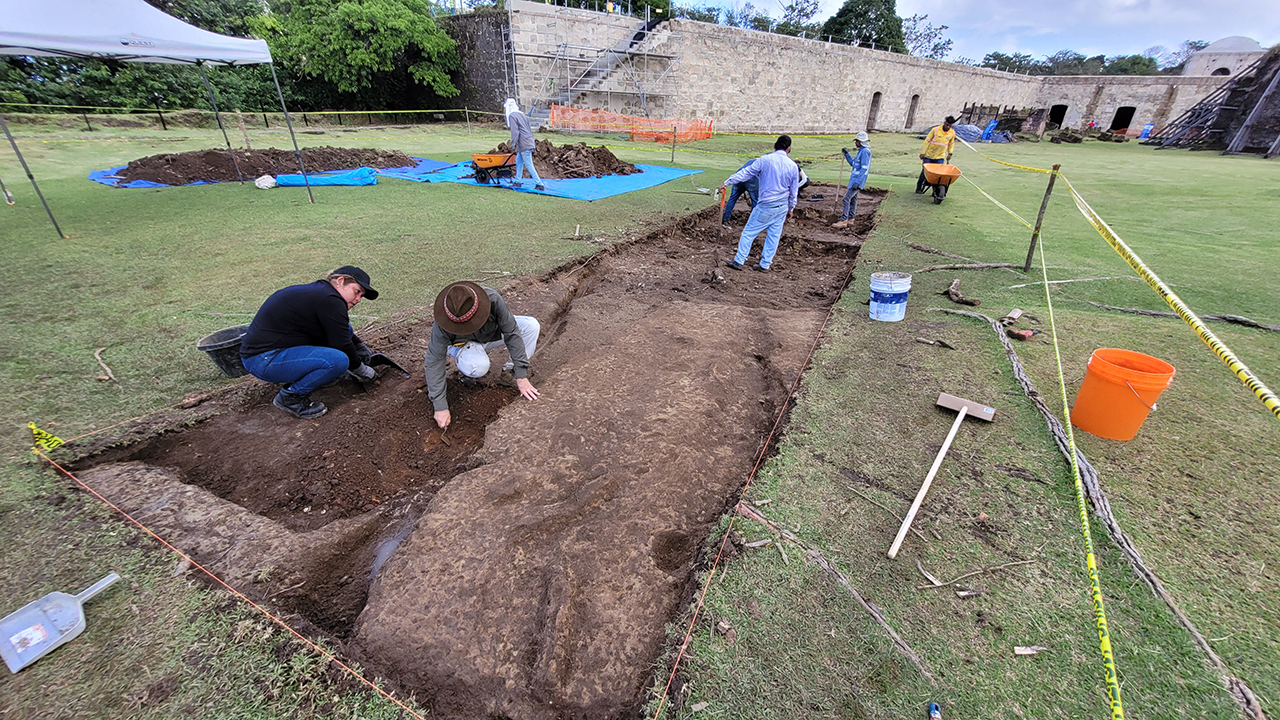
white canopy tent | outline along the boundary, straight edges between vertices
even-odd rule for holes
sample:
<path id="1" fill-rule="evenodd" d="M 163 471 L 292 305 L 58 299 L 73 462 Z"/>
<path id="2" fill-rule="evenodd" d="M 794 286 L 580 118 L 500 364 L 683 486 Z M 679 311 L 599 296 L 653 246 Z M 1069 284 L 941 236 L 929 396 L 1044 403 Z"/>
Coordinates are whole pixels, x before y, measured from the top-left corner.
<path id="1" fill-rule="evenodd" d="M 235 159 L 218 111 L 217 102 L 204 70 L 205 64 L 224 65 L 269 64 L 304 180 L 306 173 L 266 41 L 225 36 L 198 28 L 166 14 L 141 0 L 0 0 L 0 55 L 57 56 L 137 62 L 192 64 L 199 67 L 228 150 Z M 0 124 L 61 237 L 61 232 L 1 114 Z M 314 202 L 308 181 L 308 198 Z"/>

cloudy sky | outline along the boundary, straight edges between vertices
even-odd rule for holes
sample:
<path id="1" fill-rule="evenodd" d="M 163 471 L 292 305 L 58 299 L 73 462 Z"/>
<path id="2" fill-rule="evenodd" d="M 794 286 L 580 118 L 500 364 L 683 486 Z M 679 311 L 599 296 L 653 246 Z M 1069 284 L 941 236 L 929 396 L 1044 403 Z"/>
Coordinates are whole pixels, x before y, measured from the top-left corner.
<path id="1" fill-rule="evenodd" d="M 928 14 L 930 24 L 950 26 L 946 36 L 955 41 L 950 59 L 965 57 L 980 60 L 987 52 L 1026 52 L 1037 59 L 1068 48 L 1088 56 L 1137 54 L 1157 44 L 1174 50 L 1185 40 L 1212 41 L 1235 34 L 1250 37 L 1267 47 L 1280 42 L 1280 13 L 1276 13 L 1277 0 L 1062 0 L 1055 2 L 992 0 L 897 0 L 898 15 Z M 827 18 L 840 7 L 844 0 L 822 0 L 818 19 Z M 754 4 L 779 17 L 778 0 L 756 0 Z"/>

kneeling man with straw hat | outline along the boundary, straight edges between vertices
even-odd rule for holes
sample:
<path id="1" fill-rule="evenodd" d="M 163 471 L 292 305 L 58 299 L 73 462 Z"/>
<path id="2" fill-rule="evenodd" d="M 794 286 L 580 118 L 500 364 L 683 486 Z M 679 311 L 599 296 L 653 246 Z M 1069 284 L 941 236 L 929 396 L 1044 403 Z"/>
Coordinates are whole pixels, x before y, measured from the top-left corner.
<path id="1" fill-rule="evenodd" d="M 451 421 L 446 394 L 446 358 L 454 358 L 459 372 L 466 378 L 482 378 L 490 369 L 488 351 L 506 346 L 510 359 L 504 366 L 499 382 L 515 386 L 523 396 L 531 400 L 539 399 L 539 391 L 529 382 L 529 358 L 534 354 L 541 326 L 534 317 L 513 315 L 497 291 L 469 281 L 459 281 L 449 285 L 437 296 L 434 306 L 434 324 L 425 359 L 425 373 L 429 396 L 434 408 L 434 418 L 440 428 L 447 428 Z"/>

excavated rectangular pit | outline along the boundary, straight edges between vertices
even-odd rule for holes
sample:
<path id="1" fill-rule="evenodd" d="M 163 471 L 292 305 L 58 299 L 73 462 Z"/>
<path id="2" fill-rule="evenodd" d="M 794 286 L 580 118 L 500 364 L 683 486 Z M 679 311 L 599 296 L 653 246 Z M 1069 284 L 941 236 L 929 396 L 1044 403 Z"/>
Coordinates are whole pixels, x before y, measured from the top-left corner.
<path id="1" fill-rule="evenodd" d="M 685 597 L 699 548 L 717 519 L 734 501 L 828 310 L 845 287 L 862 238 L 870 231 L 881 194 L 862 193 L 855 226 L 833 231 L 839 188 L 810 187 L 826 199 L 800 202 L 769 273 L 727 269 L 746 211 L 717 240 L 718 208 L 711 208 L 672 223 L 644 238 L 503 289 L 513 311 L 538 317 L 544 327 L 531 378 L 544 396 L 529 403 L 491 380 L 463 387 L 451 372 L 450 401 L 455 420 L 446 436 L 435 427 L 419 372 L 430 324 L 400 328 L 369 343 L 414 371 L 414 377 L 385 376 L 371 394 L 340 385 L 318 395 L 332 410 L 318 421 L 294 421 L 270 406 L 271 389 L 258 385 L 227 402 L 227 411 L 193 427 L 80 462 L 81 478 L 257 601 L 261 598 L 348 642 L 348 651 L 443 717 L 620 717 L 638 706 L 672 617 Z"/>

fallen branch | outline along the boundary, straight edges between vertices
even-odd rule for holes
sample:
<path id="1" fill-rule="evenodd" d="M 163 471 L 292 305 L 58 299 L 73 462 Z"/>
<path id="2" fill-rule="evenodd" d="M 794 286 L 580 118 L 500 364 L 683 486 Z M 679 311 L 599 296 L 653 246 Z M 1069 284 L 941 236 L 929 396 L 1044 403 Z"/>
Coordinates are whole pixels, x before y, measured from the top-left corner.
<path id="1" fill-rule="evenodd" d="M 1166 590 L 1158 576 L 1146 566 L 1135 544 L 1120 526 L 1101 487 L 1097 471 L 1077 446 L 1075 453 L 1076 462 L 1086 494 L 1095 514 L 1100 518 L 1110 538 L 1117 546 L 1133 570 L 1166 605 L 1192 636 L 1195 643 L 1202 651 L 1213 668 L 1218 672 L 1220 680 L 1239 705 L 1246 716 L 1252 720 L 1265 720 L 1260 701 L 1243 680 L 1233 675 L 1194 624 L 1183 612 Z M 971 317 L 986 321 L 996 333 L 1006 351 L 1016 379 L 1024 393 L 1044 418 L 1061 453 L 1070 460 L 1070 447 L 1067 434 L 1059 418 L 1047 405 L 1029 378 L 1015 350 L 998 321 L 976 312 L 943 308 L 929 308 L 932 310 Z"/>
<path id="2" fill-rule="evenodd" d="M 1021 268 L 1021 265 L 1009 263 L 974 263 L 970 264 L 947 264 L 924 267 L 913 271 L 916 273 L 921 273 L 939 270 L 955 270 L 1002 269 Z"/>
<path id="3" fill-rule="evenodd" d="M 856 489 L 850 486 L 845 486 L 853 492 L 869 502 L 885 511 L 896 522 L 900 523 L 905 519 L 899 516 L 888 507 L 863 494 Z M 909 529 L 922 540 L 927 542 L 927 538 L 913 527 Z"/>
<path id="4" fill-rule="evenodd" d="M 945 295 L 952 301 L 958 304 L 972 306 L 980 306 L 980 300 L 966 298 L 960 291 L 961 280 L 957 277 L 950 285 L 947 290 L 939 294 Z"/>
<path id="5" fill-rule="evenodd" d="M 936 682 L 934 676 L 928 671 L 920 658 L 905 642 L 889 624 L 880 609 L 865 599 L 853 586 L 846 575 L 841 572 L 816 549 L 808 547 L 793 534 L 765 517 L 760 511 L 745 502 L 739 502 L 737 509 L 743 516 L 763 524 L 778 533 L 782 538 L 799 546 L 804 549 L 807 557 L 830 575 L 853 596 L 858 604 L 887 632 L 896 648 L 915 664 L 922 675 L 932 683 Z"/>
<path id="6" fill-rule="evenodd" d="M 947 582 L 916 586 L 918 590 L 940 588 L 950 586 L 965 578 L 989 572 L 1005 569 L 1011 567 L 1030 564 L 1035 562 L 1034 558 L 1029 560 L 1018 561 L 982 569 L 963 574 Z"/>
<path id="7" fill-rule="evenodd" d="M 1280 325 L 1273 325 L 1258 322 L 1246 317 L 1230 314 L 1217 314 L 1215 315 L 1200 315 L 1200 320 L 1222 322 L 1271 331 L 1280 331 Z M 1164 317 L 1175 318 L 1179 317 L 1176 313 L 1169 311 L 1156 311 L 1133 308 L 1116 307 L 1091 301 L 1086 301 L 1091 305 L 1104 309 L 1133 314 L 1155 317 Z"/>
<path id="8" fill-rule="evenodd" d="M 108 379 L 114 382 L 119 382 L 105 362 L 101 359 L 101 354 L 107 347 L 99 347 L 94 353 L 94 357 L 105 372 Z"/>
<path id="9" fill-rule="evenodd" d="M 950 253 L 927 246 L 904 240 L 901 241 L 909 247 L 918 251 L 966 261 L 967 262 L 973 262 L 970 258 Z"/>
<path id="10" fill-rule="evenodd" d="M 1102 277 L 1095 277 L 1049 281 L 1048 284 L 1062 284 L 1078 282 L 1106 280 L 1121 279 L 1128 279 L 1137 280 L 1138 278 L 1131 276 L 1106 276 Z M 1026 287 L 1044 285 L 1044 281 L 1037 281 L 1033 282 L 1020 284 L 1006 287 L 1006 289 L 1014 289 Z"/>

